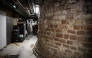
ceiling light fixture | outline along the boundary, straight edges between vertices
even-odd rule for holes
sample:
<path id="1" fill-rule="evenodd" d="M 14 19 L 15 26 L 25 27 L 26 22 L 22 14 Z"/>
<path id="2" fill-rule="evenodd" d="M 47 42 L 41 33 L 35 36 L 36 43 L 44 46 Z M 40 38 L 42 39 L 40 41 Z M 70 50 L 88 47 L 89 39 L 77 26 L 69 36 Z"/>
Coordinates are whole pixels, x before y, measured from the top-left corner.
<path id="1" fill-rule="evenodd" d="M 16 8 L 15 4 L 14 6 L 13 4 L 13 8 Z"/>

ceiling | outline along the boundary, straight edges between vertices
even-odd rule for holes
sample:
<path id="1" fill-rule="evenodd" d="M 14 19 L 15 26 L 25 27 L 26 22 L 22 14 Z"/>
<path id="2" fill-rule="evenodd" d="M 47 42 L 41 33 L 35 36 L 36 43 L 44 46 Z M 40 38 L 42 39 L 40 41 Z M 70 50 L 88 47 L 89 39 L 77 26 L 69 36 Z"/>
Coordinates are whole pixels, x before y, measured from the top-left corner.
<path id="1" fill-rule="evenodd" d="M 17 13 L 17 17 L 18 16 L 22 16 L 28 19 L 36 17 L 38 17 L 34 12 L 34 6 L 37 5 L 42 4 L 40 3 L 44 0 L 0 0 L 0 6 L 2 6 L 4 8 L 14 12 L 15 16 L 14 14 L 15 17 Z M 20 15 L 18 15 L 18 14 L 19 14 Z"/>

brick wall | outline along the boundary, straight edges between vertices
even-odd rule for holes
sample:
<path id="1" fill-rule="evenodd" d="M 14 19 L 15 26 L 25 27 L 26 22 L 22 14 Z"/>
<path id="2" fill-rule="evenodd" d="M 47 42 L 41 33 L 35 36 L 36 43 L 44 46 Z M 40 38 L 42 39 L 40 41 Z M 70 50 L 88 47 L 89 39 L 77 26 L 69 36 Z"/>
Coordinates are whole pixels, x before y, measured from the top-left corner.
<path id="1" fill-rule="evenodd" d="M 92 58 L 92 1 L 90 0 L 47 0 L 49 1 L 45 0 L 44 0 L 43 4 L 40 5 L 41 11 L 41 17 L 39 19 L 39 23 L 38 38 L 38 42 L 36 47 L 37 47 L 36 51 L 38 54 L 38 58 Z"/>

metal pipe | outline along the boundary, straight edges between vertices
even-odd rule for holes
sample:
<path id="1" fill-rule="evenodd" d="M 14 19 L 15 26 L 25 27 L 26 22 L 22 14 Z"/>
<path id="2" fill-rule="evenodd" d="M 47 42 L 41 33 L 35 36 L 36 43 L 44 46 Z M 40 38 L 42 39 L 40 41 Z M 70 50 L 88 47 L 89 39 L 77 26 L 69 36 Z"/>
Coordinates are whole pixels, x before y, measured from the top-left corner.
<path id="1" fill-rule="evenodd" d="M 27 0 L 28 2 L 29 8 L 31 13 L 34 12 L 33 5 L 34 4 L 33 0 L 31 0 L 31 5 L 30 6 L 30 1 L 28 0 Z"/>
<path id="2" fill-rule="evenodd" d="M 28 12 L 24 8 L 23 5 L 20 2 L 19 0 L 17 0 L 17 3 L 13 0 L 17 6 L 18 5 L 21 8 L 25 14 L 28 14 L 29 15 Z M 17 4 L 18 3 L 18 4 Z"/>
<path id="3" fill-rule="evenodd" d="M 20 2 L 19 0 L 17 0 L 17 1 L 24 11 L 24 12 L 28 14 L 26 10 L 25 10 L 23 6 Z"/>

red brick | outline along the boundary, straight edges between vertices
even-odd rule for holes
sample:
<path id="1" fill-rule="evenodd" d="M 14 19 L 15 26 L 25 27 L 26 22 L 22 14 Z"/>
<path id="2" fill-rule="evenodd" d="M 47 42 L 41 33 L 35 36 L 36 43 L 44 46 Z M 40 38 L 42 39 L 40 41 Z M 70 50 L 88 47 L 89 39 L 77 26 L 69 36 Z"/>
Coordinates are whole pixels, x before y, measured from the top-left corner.
<path id="1" fill-rule="evenodd" d="M 48 35 L 50 35 L 50 32 L 45 33 Z"/>
<path id="2" fill-rule="evenodd" d="M 69 38 L 69 35 L 68 34 L 64 34 L 64 38 L 67 39 Z"/>
<path id="3" fill-rule="evenodd" d="M 81 29 L 81 26 L 78 25 L 74 25 L 74 29 L 79 30 Z"/>
<path id="4" fill-rule="evenodd" d="M 52 32 L 56 31 L 54 30 L 56 29 L 51 29 Z"/>
<path id="5" fill-rule="evenodd" d="M 83 47 L 90 48 L 92 49 L 92 44 L 90 43 L 82 43 Z"/>
<path id="6" fill-rule="evenodd" d="M 46 31 L 50 31 L 49 27 L 47 30 L 46 28 Z"/>
<path id="7" fill-rule="evenodd" d="M 66 20 L 62 20 L 62 24 L 66 24 L 68 22 Z"/>
<path id="8" fill-rule="evenodd" d="M 72 45 L 73 43 L 73 41 L 69 41 L 68 39 L 67 44 L 68 44 Z"/>
<path id="9" fill-rule="evenodd" d="M 60 41 L 60 39 L 58 38 L 54 38 L 55 41 Z"/>
<path id="10" fill-rule="evenodd" d="M 54 26 L 52 25 L 50 25 L 50 28 L 54 28 Z"/>
<path id="11" fill-rule="evenodd" d="M 75 34 L 76 34 L 76 31 L 72 30 L 68 30 L 68 33 Z"/>
<path id="12" fill-rule="evenodd" d="M 69 47 L 73 50 L 77 50 L 77 48 L 75 47 Z"/>
<path id="13" fill-rule="evenodd" d="M 54 25 L 54 28 L 58 28 L 58 25 Z"/>
<path id="14" fill-rule="evenodd" d="M 65 52 L 68 53 L 72 53 L 72 51 L 68 49 L 66 49 Z"/>
<path id="15" fill-rule="evenodd" d="M 60 46 L 61 44 L 62 43 L 56 42 L 55 44 Z"/>
<path id="16" fill-rule="evenodd" d="M 45 57 L 47 58 L 54 58 L 50 55 L 49 55 L 47 56 Z"/>
<path id="17" fill-rule="evenodd" d="M 85 52 L 87 51 L 85 50 L 87 49 L 83 48 L 78 47 L 78 51 Z"/>
<path id="18" fill-rule="evenodd" d="M 85 35 L 85 31 L 79 31 L 78 30 L 77 35 Z"/>
<path id="19" fill-rule="evenodd" d="M 53 37 L 48 37 L 48 39 L 53 40 Z"/>
<path id="20" fill-rule="evenodd" d="M 79 36 L 78 39 L 79 42 L 87 42 L 88 41 L 87 37 L 83 36 Z"/>
<path id="21" fill-rule="evenodd" d="M 60 29 L 56 29 L 56 32 L 61 32 L 61 30 Z"/>
<path id="22" fill-rule="evenodd" d="M 63 44 L 63 47 L 69 48 L 69 45 Z"/>
<path id="23" fill-rule="evenodd" d="M 57 37 L 58 37 L 62 38 L 63 36 L 63 34 L 61 34 L 57 33 L 56 36 Z"/>
<path id="24" fill-rule="evenodd" d="M 66 27 L 64 26 L 66 25 L 62 24 L 58 27 L 62 29 Z"/>
<path id="25" fill-rule="evenodd" d="M 84 25 L 80 28 L 83 30 L 88 30 L 88 26 L 86 25 Z"/>
<path id="26" fill-rule="evenodd" d="M 77 36 L 74 35 L 70 35 L 70 40 L 77 40 Z"/>

